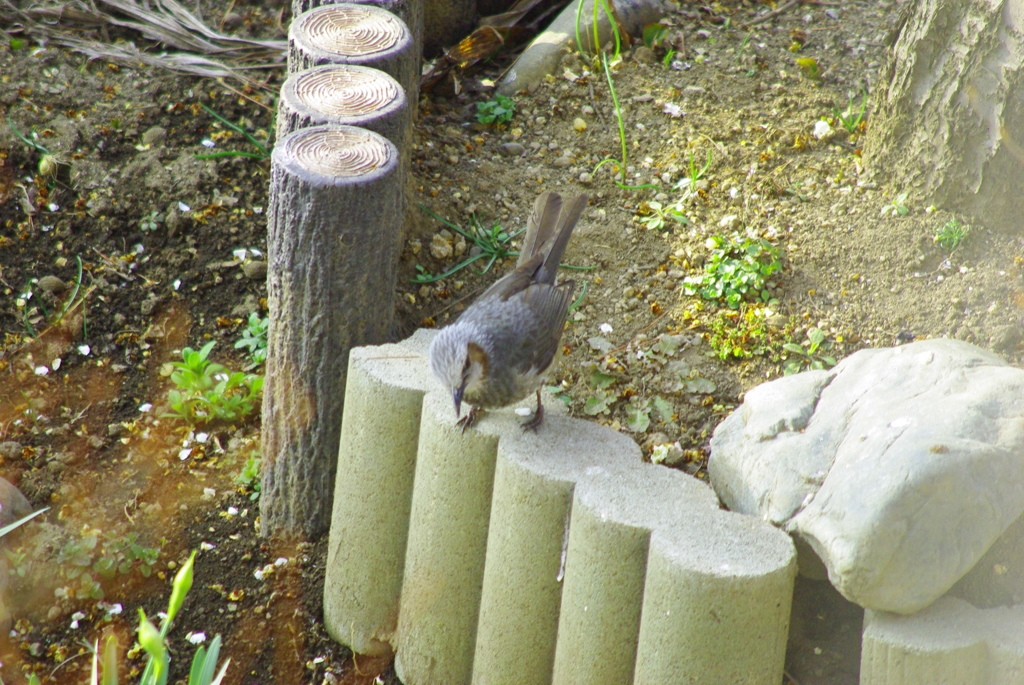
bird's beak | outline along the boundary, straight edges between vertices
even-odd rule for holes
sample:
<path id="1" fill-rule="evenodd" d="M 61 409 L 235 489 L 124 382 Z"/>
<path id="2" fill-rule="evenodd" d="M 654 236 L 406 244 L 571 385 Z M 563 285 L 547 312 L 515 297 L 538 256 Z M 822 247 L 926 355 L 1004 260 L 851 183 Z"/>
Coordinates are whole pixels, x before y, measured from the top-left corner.
<path id="1" fill-rule="evenodd" d="M 463 386 L 452 389 L 452 395 L 455 407 L 457 418 L 461 416 L 461 404 L 465 387 Z"/>

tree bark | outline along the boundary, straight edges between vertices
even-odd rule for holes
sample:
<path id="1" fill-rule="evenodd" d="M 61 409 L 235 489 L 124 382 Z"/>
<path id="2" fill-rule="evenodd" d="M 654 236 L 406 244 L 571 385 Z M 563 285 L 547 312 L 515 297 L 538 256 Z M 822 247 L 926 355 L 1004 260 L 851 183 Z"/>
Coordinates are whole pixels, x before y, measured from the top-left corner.
<path id="1" fill-rule="evenodd" d="M 268 218 L 268 287 L 270 318 L 262 426 L 264 469 L 260 504 L 261 534 L 315 540 L 327 530 L 332 506 L 348 351 L 355 346 L 383 342 L 391 322 L 401 218 L 398 151 L 392 143 L 378 134 L 351 126 L 322 126 L 298 130 L 279 141 L 273 150 Z"/>
<path id="2" fill-rule="evenodd" d="M 919 0 L 910 7 L 883 69 L 882 80 L 874 95 L 870 133 L 865 143 L 864 159 L 867 170 L 904 189 L 913 190 L 937 206 L 967 214 L 989 228 L 1001 230 L 1021 229 L 1023 204 L 1021 199 L 1024 177 L 1024 0 L 969 0 L 962 2 Z"/>

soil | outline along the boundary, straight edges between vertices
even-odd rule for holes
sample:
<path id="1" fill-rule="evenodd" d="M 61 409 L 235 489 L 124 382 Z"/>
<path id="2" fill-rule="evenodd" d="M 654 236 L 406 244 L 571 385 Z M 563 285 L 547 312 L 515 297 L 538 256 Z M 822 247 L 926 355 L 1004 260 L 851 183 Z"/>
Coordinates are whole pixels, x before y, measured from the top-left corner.
<path id="1" fill-rule="evenodd" d="M 667 14 L 668 36 L 652 50 L 636 41 L 612 68 L 629 153 L 625 165 L 599 162 L 622 154 L 615 110 L 601 67 L 573 54 L 532 94 L 516 96 L 512 122 L 482 126 L 474 115 L 507 58 L 459 76 L 460 93 L 435 91 L 420 100 L 413 160 L 413 203 L 395 302 L 399 313 L 396 339 L 421 325 L 444 325 L 514 260 L 506 257 L 480 275 L 485 259 L 431 284 L 411 279 L 451 269 L 475 249 L 415 205 L 457 224 L 521 229 L 538 191 L 587 192 L 592 199 L 565 256 L 582 297 L 562 338 L 568 354 L 548 382 L 573 412 L 630 433 L 650 457 L 704 478 L 710 432 L 752 386 L 778 376 L 799 357 L 781 345 L 804 344 L 812 327 L 825 333 L 814 360 L 936 336 L 962 338 L 1021 363 L 1024 238 L 987 231 L 981 223 L 939 209 L 864 169 L 859 147 L 872 132 L 869 101 L 865 123 L 848 133 L 834 114 L 873 91 L 902 2 L 796 4 L 757 24 L 762 3 L 734 0 L 704 5 L 684 2 Z M 380 676 L 397 683 L 386 660 L 357 659 L 325 634 L 320 611 L 326 540 L 288 546 L 261 538 L 253 483 L 236 482 L 247 460 L 259 452 L 259 416 L 195 427 L 168 415 L 169 363 L 213 340 L 212 358 L 232 369 L 253 368 L 244 350 L 233 348 L 251 312 L 266 316 L 265 270 L 268 160 L 238 156 L 199 160 L 197 153 L 256 149 L 201 108 L 201 103 L 270 146 L 276 92 L 285 77 L 283 67 L 261 71 L 262 88 L 183 75 L 123 60 L 94 59 L 23 36 L 0 50 L 0 216 L 0 474 L 49 513 L 3 539 L 9 626 L 0 636 L 0 674 L 5 682 L 85 682 L 92 659 L 85 645 L 112 633 L 119 638 L 123 678 L 139 671 L 144 657 L 131 647 L 140 606 L 150 617 L 165 609 L 171 578 L 192 550 L 198 550 L 193 588 L 172 632 L 172 681 L 183 681 L 193 650 L 188 635 L 223 636 L 228 683 L 368 683 Z M 738 311 L 687 292 L 686 278 L 699 276 L 710 258 L 709 238 L 737 235 L 766 240 L 778 248 L 781 269 L 767 278 L 766 303 L 749 297 Z M 856 682 L 856 656 L 813 649 L 827 638 L 796 618 L 802 636 L 794 642 L 787 679 L 805 683 Z M 254 4 L 206 7 L 206 22 L 247 35 L 281 38 L 279 15 Z M 971 227 L 955 250 L 935 242 L 936 231 L 952 219 Z M 678 218 L 652 228 L 652 212 L 678 201 Z M 111 560 L 125 566 L 108 581 L 96 569 Z M 691 161 L 707 170 L 686 192 Z M 48 161 L 14 131 L 49 151 Z M 121 28 L 107 36 L 137 38 Z"/>

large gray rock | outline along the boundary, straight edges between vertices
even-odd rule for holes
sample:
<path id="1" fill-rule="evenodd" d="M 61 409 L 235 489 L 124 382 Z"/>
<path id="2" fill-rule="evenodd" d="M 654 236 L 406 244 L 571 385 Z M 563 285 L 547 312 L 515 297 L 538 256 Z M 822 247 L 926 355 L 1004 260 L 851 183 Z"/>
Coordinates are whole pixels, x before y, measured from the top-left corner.
<path id="1" fill-rule="evenodd" d="M 848 599 L 870 609 L 910 614 L 929 605 L 966 574 L 1024 509 L 1024 370 L 1010 367 L 997 356 L 961 341 L 939 339 L 855 353 L 830 370 L 804 373 L 767 383 L 748 392 L 742 405 L 719 426 L 711 442 L 710 475 L 715 490 L 730 509 L 765 518 L 805 540 L 825 564 L 831 581 Z"/>

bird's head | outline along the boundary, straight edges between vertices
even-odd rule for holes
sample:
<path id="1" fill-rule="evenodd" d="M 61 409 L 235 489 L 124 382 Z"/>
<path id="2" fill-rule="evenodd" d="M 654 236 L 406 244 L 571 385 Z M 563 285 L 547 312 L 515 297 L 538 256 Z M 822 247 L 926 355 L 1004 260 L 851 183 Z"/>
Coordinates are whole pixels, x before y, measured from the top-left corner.
<path id="1" fill-rule="evenodd" d="M 486 344 L 473 325 L 456 323 L 440 331 L 431 343 L 429 352 L 430 368 L 435 377 L 449 389 L 452 395 L 457 416 L 461 414 L 461 404 L 464 397 L 472 396 L 477 388 L 487 376 L 490 358 L 486 350 Z"/>

